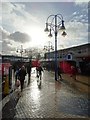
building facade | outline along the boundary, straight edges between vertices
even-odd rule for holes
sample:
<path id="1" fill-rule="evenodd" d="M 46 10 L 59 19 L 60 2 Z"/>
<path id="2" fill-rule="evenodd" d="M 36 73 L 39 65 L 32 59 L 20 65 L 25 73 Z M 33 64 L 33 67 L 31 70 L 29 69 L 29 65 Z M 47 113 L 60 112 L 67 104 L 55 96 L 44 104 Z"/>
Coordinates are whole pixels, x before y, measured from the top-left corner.
<path id="1" fill-rule="evenodd" d="M 81 73 L 84 74 L 89 74 L 90 70 L 90 43 L 86 44 L 85 44 L 77 46 L 64 49 L 60 50 L 57 51 L 57 58 L 58 64 L 65 63 L 67 62 L 68 63 L 72 65 L 72 64 L 80 68 L 81 69 Z M 45 53 L 44 58 L 45 58 L 44 61 L 46 64 L 47 67 L 48 65 L 49 63 L 49 68 L 51 63 L 51 67 L 54 69 L 55 54 L 55 52 L 51 52 L 49 53 Z"/>

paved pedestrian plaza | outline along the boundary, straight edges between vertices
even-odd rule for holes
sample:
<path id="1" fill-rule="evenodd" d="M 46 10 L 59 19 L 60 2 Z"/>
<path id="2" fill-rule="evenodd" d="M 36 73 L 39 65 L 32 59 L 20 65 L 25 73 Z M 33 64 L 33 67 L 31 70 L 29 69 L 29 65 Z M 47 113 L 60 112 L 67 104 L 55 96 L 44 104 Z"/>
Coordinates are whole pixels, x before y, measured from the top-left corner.
<path id="1" fill-rule="evenodd" d="M 54 76 L 54 72 L 52 72 L 44 70 L 41 83 L 40 82 L 39 80 L 37 83 L 38 78 L 36 76 L 36 72 L 37 71 L 33 70 L 31 76 L 31 80 L 29 85 L 28 86 L 27 76 L 26 78 L 23 92 L 19 96 L 18 94 L 20 90 L 18 89 L 16 89 L 13 93 L 9 95 L 9 99 L 7 103 L 3 106 L 2 113 L 2 117 L 5 118 L 44 118 L 88 118 L 90 114 L 89 111 L 88 106 L 89 104 L 88 99 L 88 95 L 86 94 L 84 94 L 78 91 L 67 83 L 65 80 L 61 81 L 62 82 L 55 81 Z"/>

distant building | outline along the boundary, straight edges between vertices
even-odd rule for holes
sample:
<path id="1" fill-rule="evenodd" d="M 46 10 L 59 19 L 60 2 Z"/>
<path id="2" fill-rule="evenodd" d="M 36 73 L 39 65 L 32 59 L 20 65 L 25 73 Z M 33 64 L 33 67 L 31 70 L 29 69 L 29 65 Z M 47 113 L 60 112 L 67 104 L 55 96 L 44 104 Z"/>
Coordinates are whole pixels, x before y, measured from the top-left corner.
<path id="1" fill-rule="evenodd" d="M 11 55 L 1 55 L 3 64 L 5 62 L 11 62 L 12 63 L 17 61 L 21 61 L 22 60 L 24 62 L 28 60 L 29 58 L 28 57 L 24 57 Z"/>
<path id="2" fill-rule="evenodd" d="M 83 74 L 86 73 L 84 74 L 89 74 L 90 70 L 90 43 L 86 44 L 85 44 L 77 46 L 64 49 L 60 50 L 57 51 L 57 58 L 58 64 L 62 62 L 66 63 L 65 62 L 65 61 L 71 64 L 75 64 L 73 65 L 80 67 Z M 55 54 L 55 52 L 51 52 L 49 53 L 45 53 L 44 57 L 44 61 L 46 64 L 48 60 L 48 64 L 51 64 L 51 67 L 54 68 Z"/>
<path id="3" fill-rule="evenodd" d="M 89 54 L 90 50 L 90 43 L 86 44 L 78 46 L 73 47 L 60 50 L 57 51 L 57 57 L 58 61 L 67 60 L 77 60 L 77 59 L 81 61 L 84 60 L 88 60 L 89 59 L 90 61 L 90 52 Z M 47 62 L 49 57 L 51 61 L 55 60 L 55 52 L 51 52 L 49 53 L 45 53 L 44 57 L 45 55 L 45 59 Z"/>

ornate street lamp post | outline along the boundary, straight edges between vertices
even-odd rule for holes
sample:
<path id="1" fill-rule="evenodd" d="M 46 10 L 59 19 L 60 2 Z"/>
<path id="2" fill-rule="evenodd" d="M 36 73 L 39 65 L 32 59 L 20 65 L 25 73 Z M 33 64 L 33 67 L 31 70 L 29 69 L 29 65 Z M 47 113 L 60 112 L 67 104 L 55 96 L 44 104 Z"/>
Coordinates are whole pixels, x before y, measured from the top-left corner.
<path id="1" fill-rule="evenodd" d="M 53 50 L 54 50 L 54 48 L 52 44 L 53 43 L 49 41 L 49 44 L 46 46 L 45 44 L 44 49 L 46 51 L 48 51 L 48 69 L 49 71 L 51 67 L 50 62 L 50 56 L 51 58 L 50 54 L 51 56 L 50 51 Z"/>
<path id="2" fill-rule="evenodd" d="M 54 48 L 52 44 L 53 43 L 49 41 L 49 44 L 44 46 L 44 50 L 47 51 L 48 51 L 48 56 L 49 54 L 48 58 L 48 61 L 50 61 L 50 50 L 54 50 Z"/>
<path id="3" fill-rule="evenodd" d="M 47 18 L 46 23 L 46 27 L 44 31 L 47 32 L 49 32 L 49 35 L 47 36 L 52 37 L 52 33 L 50 32 L 54 31 L 55 37 L 55 79 L 57 82 L 57 66 L 58 68 L 57 63 L 57 34 L 59 30 L 62 30 L 63 31 L 62 35 L 65 36 L 66 36 L 65 28 L 64 23 L 63 16 L 61 14 L 57 14 L 55 15 L 51 15 Z M 51 20 L 50 21 L 50 22 L 47 21 Z"/>
<path id="4" fill-rule="evenodd" d="M 23 48 L 22 44 L 20 49 L 16 49 L 18 50 L 15 52 L 19 52 L 21 55 L 21 63 L 22 61 L 22 56 L 23 52 L 26 52 L 26 49 L 23 49 Z"/>

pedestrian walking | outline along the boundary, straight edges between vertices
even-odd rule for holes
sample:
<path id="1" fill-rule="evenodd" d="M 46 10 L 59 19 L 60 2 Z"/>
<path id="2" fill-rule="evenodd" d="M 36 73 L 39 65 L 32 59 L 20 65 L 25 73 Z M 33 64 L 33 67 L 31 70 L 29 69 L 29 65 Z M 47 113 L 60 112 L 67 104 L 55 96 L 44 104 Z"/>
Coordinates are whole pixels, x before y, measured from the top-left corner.
<path id="1" fill-rule="evenodd" d="M 77 71 L 76 67 L 72 65 L 71 68 L 71 77 L 74 79 L 72 80 L 76 80 L 76 77 Z"/>
<path id="2" fill-rule="evenodd" d="M 75 67 L 77 68 L 77 73 L 80 74 L 81 74 L 81 70 L 79 66 Z"/>
<path id="3" fill-rule="evenodd" d="M 37 75 L 39 75 L 41 81 L 42 77 L 42 73 L 43 69 L 41 65 L 37 68 Z"/>
<path id="4" fill-rule="evenodd" d="M 27 68 L 28 78 L 28 85 L 30 83 L 31 71 L 31 66 L 32 68 L 31 61 L 30 59 L 28 66 L 27 64 Z"/>
<path id="5" fill-rule="evenodd" d="M 21 85 L 21 93 L 23 90 L 24 82 L 26 74 L 26 71 L 25 66 L 22 66 L 20 70 L 19 71 L 19 78 Z"/>
<path id="6" fill-rule="evenodd" d="M 71 72 L 72 82 L 70 83 L 75 89 L 76 85 L 75 84 L 77 72 L 77 68 L 73 65 L 71 67 Z"/>
<path id="7" fill-rule="evenodd" d="M 61 69 L 58 65 L 58 70 L 57 68 L 58 72 L 58 78 L 59 80 L 63 80 L 61 74 Z"/>

